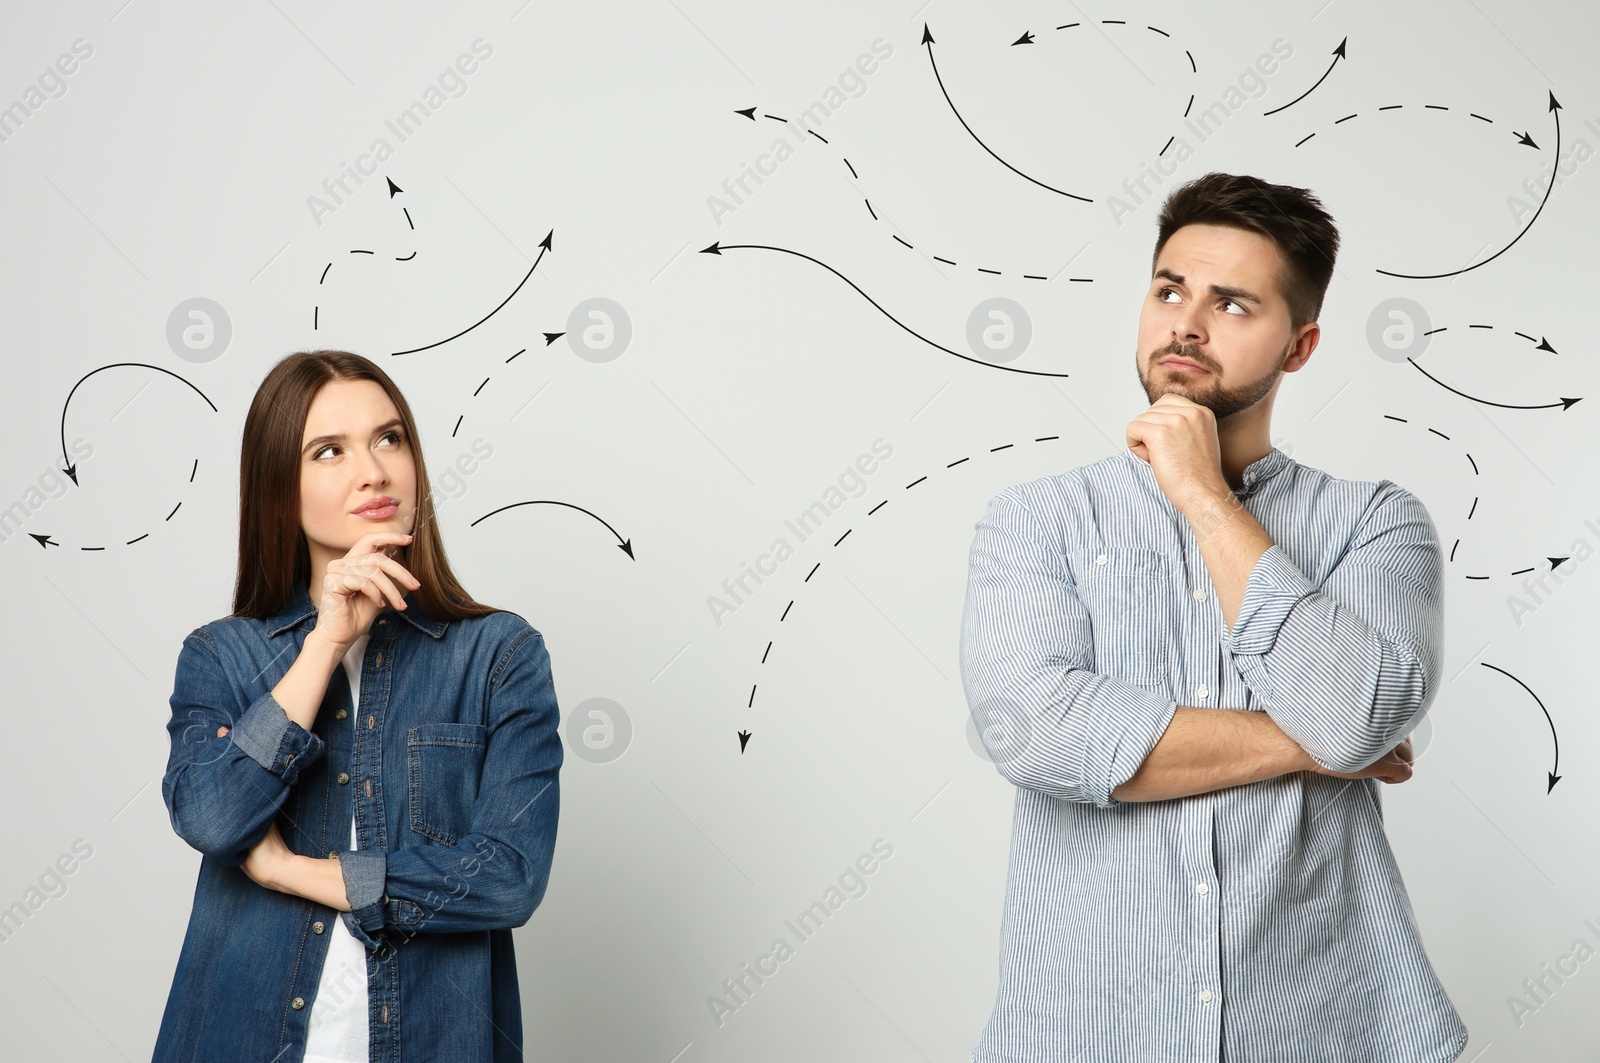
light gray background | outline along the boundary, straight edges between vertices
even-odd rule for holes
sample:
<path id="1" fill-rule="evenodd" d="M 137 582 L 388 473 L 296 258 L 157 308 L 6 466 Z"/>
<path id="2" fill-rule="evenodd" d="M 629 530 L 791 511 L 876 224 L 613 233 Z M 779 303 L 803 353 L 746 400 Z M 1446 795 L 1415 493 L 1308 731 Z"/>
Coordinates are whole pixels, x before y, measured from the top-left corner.
<path id="1" fill-rule="evenodd" d="M 611 699 L 629 714 L 632 744 L 609 764 L 567 755 L 558 846 L 547 898 L 517 938 L 530 1059 L 660 1060 L 965 1060 L 992 1005 L 1012 790 L 972 748 L 957 665 L 958 625 L 973 521 L 1000 488 L 1110 455 L 1144 402 L 1131 361 L 1161 195 L 1214 168 L 1314 188 L 1346 236 L 1314 359 L 1282 386 L 1272 439 L 1296 459 L 1343 477 L 1395 480 L 1424 498 L 1453 557 L 1449 565 L 1446 675 L 1414 780 L 1385 790 L 1387 826 L 1434 963 L 1473 1034 L 1464 1060 L 1592 1059 L 1600 969 L 1587 960 L 1519 1025 L 1507 999 L 1600 934 L 1591 661 L 1600 507 L 1593 461 L 1596 179 L 1595 13 L 1579 4 L 1240 3 L 1221 9 L 1114 5 L 640 2 L 621 4 L 108 3 L 8 6 L 0 42 L 0 103 L 18 99 L 80 37 L 94 53 L 0 145 L 3 205 L 4 635 L 7 707 L 0 787 L 8 810 L 0 905 L 23 904 L 27 921 L 0 944 L 0 1019 L 8 1056 L 33 1060 L 148 1059 L 188 915 L 199 857 L 172 834 L 160 797 L 174 661 L 186 632 L 229 611 L 235 563 L 238 443 L 247 402 L 272 361 L 297 348 L 343 345 L 383 361 L 415 406 L 434 477 L 481 438 L 494 454 L 439 498 L 455 568 L 476 597 L 518 611 L 546 634 L 565 720 L 590 698 Z M 1033 341 L 1011 365 L 1072 374 L 1055 380 L 966 363 L 913 339 L 826 269 L 778 252 L 696 253 L 713 241 L 788 246 L 831 264 L 912 328 L 962 352 L 969 312 L 993 296 L 1025 307 Z M 881 837 L 894 856 L 721 1027 L 706 1003 Z M 755 193 L 717 223 L 707 203 L 782 131 L 765 113 L 798 116 L 881 36 L 894 52 Z M 1420 366 L 1467 395 L 1514 405 L 1586 397 L 1570 411 L 1503 409 L 1457 395 L 1367 343 L 1373 308 L 1398 296 L 1422 306 L 1437 334 Z M 595 296 L 621 304 L 634 332 L 621 357 L 596 363 L 542 338 Z M 221 356 L 191 364 L 167 345 L 168 314 L 196 296 L 224 307 L 233 335 Z M 881 436 L 894 453 L 809 542 L 784 528 Z M 1203 143 L 1177 117 L 1215 102 L 1280 37 L 1294 54 Z M 1483 260 L 1523 230 L 1511 196 L 1539 202 L 1556 146 L 1548 93 L 1559 98 L 1567 169 L 1532 229 L 1492 264 L 1443 280 L 1395 280 L 1376 270 L 1437 274 Z M 402 144 L 385 127 L 481 36 L 494 53 Z M 798 552 L 719 626 L 705 601 L 781 536 Z M 395 155 L 319 225 L 306 200 L 383 135 Z M 63 432 L 93 447 L 74 491 L 60 487 L 62 404 L 83 374 L 113 362 L 145 362 L 189 379 L 218 409 L 167 373 L 130 367 L 97 373 L 72 398 Z M 1096 200 L 1086 205 L 1032 185 L 983 153 L 940 95 L 919 36 L 927 21 L 945 82 L 972 128 L 1019 170 Z M 1177 133 L 1193 153 L 1119 223 L 1108 206 Z M 1566 554 L 1568 579 L 1518 622 L 1514 570 Z M 506 298 L 554 228 L 554 250 L 504 310 L 462 339 L 403 359 L 387 354 L 454 334 Z M 564 506 L 526 506 L 470 527 L 494 508 L 541 497 L 593 509 L 635 544 L 633 563 L 598 523 Z M 1547 796 L 1553 737 L 1537 702 L 1487 663 L 1512 672 L 1536 692 L 1560 730 L 1562 782 Z M 1294 108 L 1263 118 L 1316 82 L 1347 35 L 1349 59 Z M 79 838 L 93 854 L 57 880 L 48 872 Z"/>

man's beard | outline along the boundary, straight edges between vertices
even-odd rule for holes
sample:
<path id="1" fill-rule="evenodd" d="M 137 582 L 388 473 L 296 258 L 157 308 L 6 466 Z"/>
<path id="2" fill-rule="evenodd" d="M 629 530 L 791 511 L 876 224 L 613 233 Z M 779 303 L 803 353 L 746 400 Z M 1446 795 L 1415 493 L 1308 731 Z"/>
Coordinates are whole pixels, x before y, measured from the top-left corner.
<path id="1" fill-rule="evenodd" d="M 1269 394 L 1282 372 L 1281 368 L 1272 371 L 1260 379 L 1230 388 L 1218 385 L 1213 365 L 1199 355 L 1197 347 L 1174 342 L 1155 351 L 1151 356 L 1150 373 L 1148 378 L 1141 373 L 1141 383 L 1152 406 L 1160 395 L 1171 391 L 1211 410 L 1217 422 L 1253 406 Z M 1210 371 L 1206 376 L 1194 376 L 1163 368 L 1156 363 L 1171 356 L 1189 361 Z M 1136 349 L 1136 371 L 1141 371 Z"/>

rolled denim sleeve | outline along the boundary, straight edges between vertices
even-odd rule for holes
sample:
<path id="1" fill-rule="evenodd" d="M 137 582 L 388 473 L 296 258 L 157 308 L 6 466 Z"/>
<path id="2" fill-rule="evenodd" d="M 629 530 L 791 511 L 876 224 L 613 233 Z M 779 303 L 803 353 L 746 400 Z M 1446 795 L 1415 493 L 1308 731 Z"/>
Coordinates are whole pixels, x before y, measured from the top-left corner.
<path id="1" fill-rule="evenodd" d="M 1328 771 L 1355 773 L 1380 759 L 1419 722 L 1438 691 L 1442 639 L 1442 556 L 1435 527 L 1420 499 L 1389 481 L 1381 481 L 1347 547 L 1321 586 L 1316 586 L 1276 543 L 1261 555 L 1252 570 L 1232 629 L 1223 642 L 1252 694 L 1280 727 Z"/>
<path id="2" fill-rule="evenodd" d="M 514 927 L 526 924 L 544 896 L 551 867 L 559 812 L 558 772 L 564 758 L 559 736 L 559 714 L 550 662 L 542 634 L 530 626 L 515 638 L 494 664 L 498 680 L 490 696 L 488 740 L 469 832 L 451 846 L 427 842 L 389 852 L 361 849 L 338 853 L 350 911 L 341 913 L 344 923 L 370 949 L 420 933 L 450 933 Z"/>
<path id="3" fill-rule="evenodd" d="M 254 702 L 231 729 L 229 736 L 233 742 L 266 770 L 280 777 L 290 786 L 297 781 L 300 771 L 324 751 L 325 745 L 320 738 L 291 720 L 269 691 Z"/>
<path id="4" fill-rule="evenodd" d="M 1096 671 L 1090 614 L 1076 593 L 1059 540 L 1054 542 L 1039 520 L 1009 489 L 990 499 L 972 540 L 959 650 L 962 683 L 976 726 L 1000 774 L 1015 785 L 1064 799 L 1109 809 L 1123 804 L 1110 792 L 1133 776 L 1169 725 L 1179 703 L 1165 695 Z"/>
<path id="5" fill-rule="evenodd" d="M 325 753 L 325 742 L 290 720 L 268 691 L 240 710 L 242 698 L 232 677 L 228 676 L 204 628 L 187 636 L 178 657 L 168 725 L 170 752 L 162 783 L 163 797 L 174 831 L 194 848 L 232 867 L 242 864 L 249 851 L 266 833 L 300 771 Z"/>
<path id="6" fill-rule="evenodd" d="M 358 849 L 337 852 L 350 909 L 341 913 L 342 920 L 351 933 L 369 949 L 381 947 L 383 929 L 389 921 L 386 911 L 387 901 L 384 890 L 387 874 L 387 854 L 384 850 Z"/>

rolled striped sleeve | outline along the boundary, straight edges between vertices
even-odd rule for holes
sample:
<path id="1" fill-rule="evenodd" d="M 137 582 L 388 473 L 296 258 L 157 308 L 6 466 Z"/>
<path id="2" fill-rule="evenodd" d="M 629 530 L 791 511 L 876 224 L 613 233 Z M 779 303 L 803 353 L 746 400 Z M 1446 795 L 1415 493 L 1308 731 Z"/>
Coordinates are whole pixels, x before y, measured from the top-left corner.
<path id="1" fill-rule="evenodd" d="M 1015 785 L 1065 800 L 1112 808 L 1122 804 L 1110 792 L 1134 774 L 1170 724 L 1178 703 L 1166 695 L 1096 671 L 1089 613 L 1078 597 L 1061 547 L 1039 519 L 1009 489 L 992 498 L 974 529 L 958 656 L 965 694 L 980 736 L 1001 775 Z"/>
<path id="2" fill-rule="evenodd" d="M 1420 499 L 1386 480 L 1372 500 L 1345 551 L 1320 587 L 1314 586 L 1275 543 L 1253 567 L 1233 628 L 1222 639 L 1246 685 L 1280 727 L 1327 770 L 1351 774 L 1377 761 L 1418 723 L 1437 693 L 1442 641 L 1442 565 L 1437 533 Z"/>

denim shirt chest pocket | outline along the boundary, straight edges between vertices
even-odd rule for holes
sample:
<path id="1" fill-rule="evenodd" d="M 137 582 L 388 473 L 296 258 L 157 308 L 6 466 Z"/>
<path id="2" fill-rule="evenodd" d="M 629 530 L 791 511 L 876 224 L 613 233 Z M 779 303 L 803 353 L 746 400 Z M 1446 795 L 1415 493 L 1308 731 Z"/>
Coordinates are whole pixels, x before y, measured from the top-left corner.
<path id="1" fill-rule="evenodd" d="M 1164 690 L 1174 659 L 1170 629 L 1172 584 L 1171 559 L 1161 550 L 1142 547 L 1091 546 L 1083 554 L 1072 559 L 1077 581 L 1077 594 L 1089 614 L 1096 671 L 1154 690 Z"/>
<path id="2" fill-rule="evenodd" d="M 410 830 L 441 844 L 454 846 L 461 837 L 470 831 L 473 807 L 477 797 L 488 734 L 487 726 L 472 723 L 435 721 L 413 725 L 406 730 L 407 799 Z"/>

